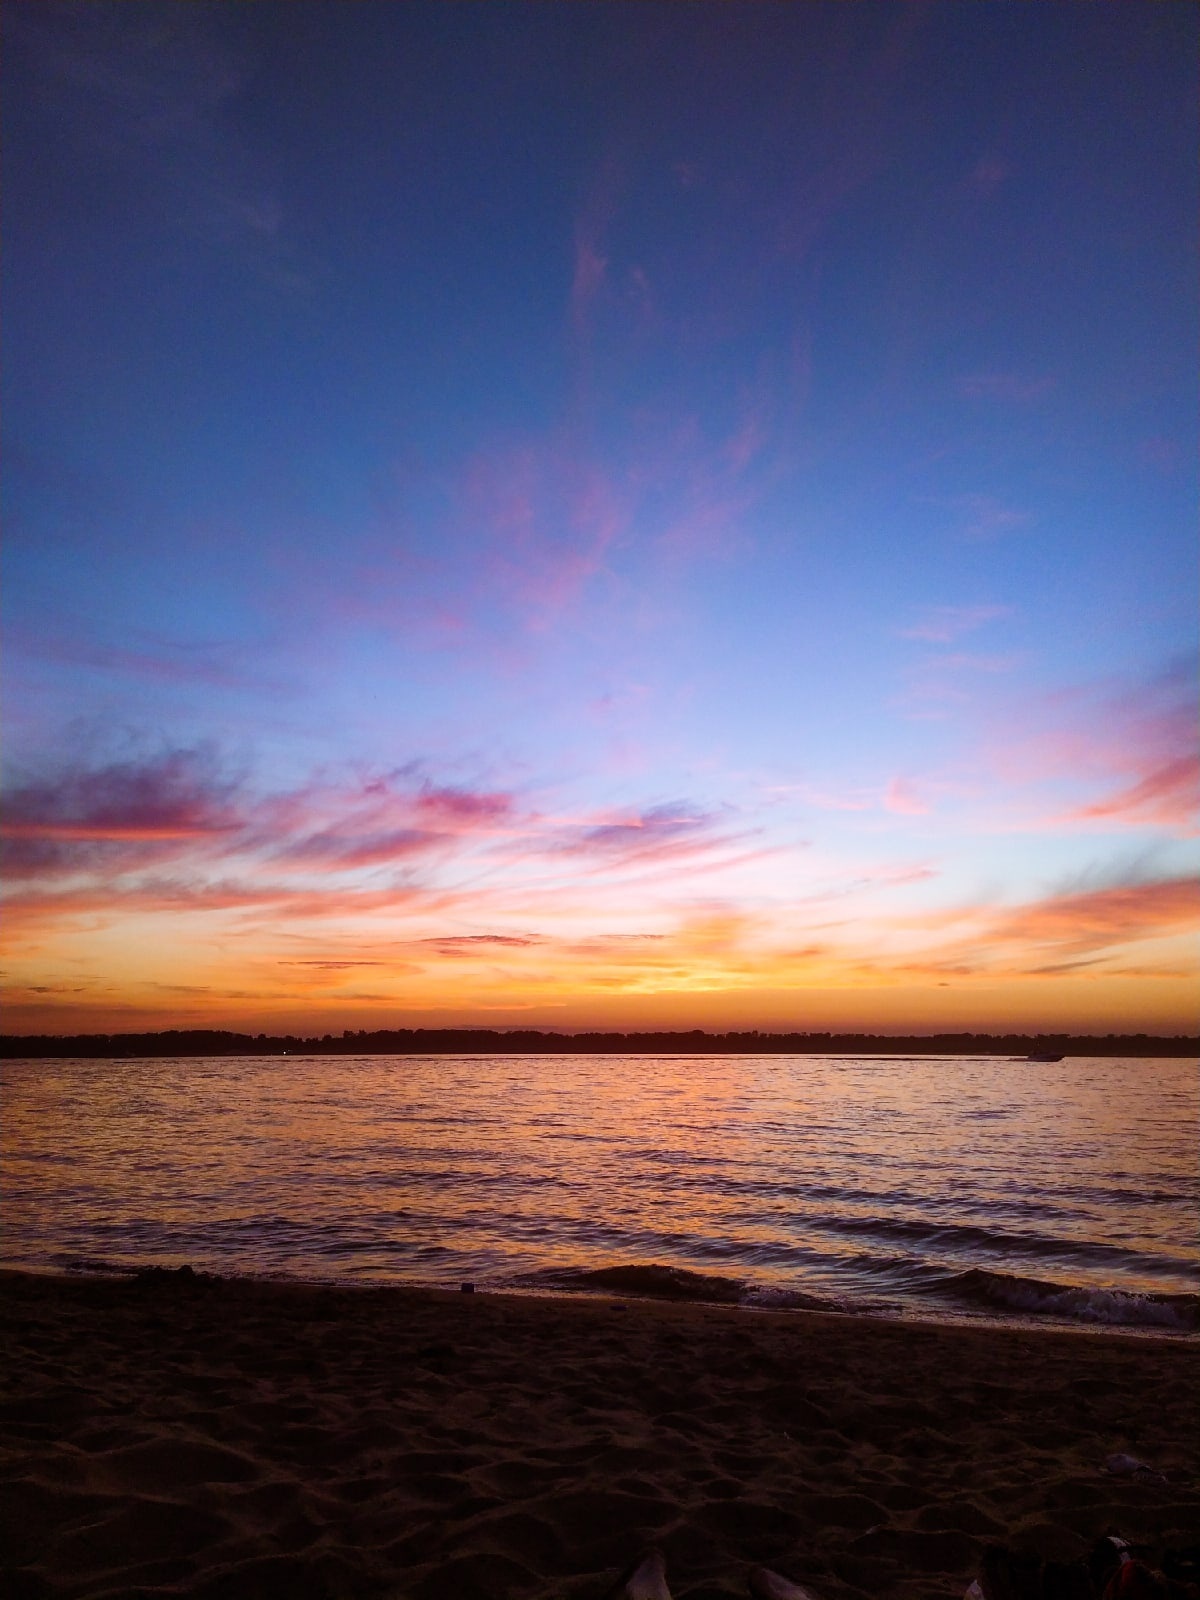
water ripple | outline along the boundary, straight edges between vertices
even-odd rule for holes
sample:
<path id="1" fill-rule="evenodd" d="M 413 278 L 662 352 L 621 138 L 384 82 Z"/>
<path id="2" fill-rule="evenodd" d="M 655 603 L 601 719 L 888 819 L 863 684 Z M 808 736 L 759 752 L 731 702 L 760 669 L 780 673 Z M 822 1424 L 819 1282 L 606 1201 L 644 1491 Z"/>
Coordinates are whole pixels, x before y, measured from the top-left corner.
<path id="1" fill-rule="evenodd" d="M 752 1303 L 950 1308 L 967 1314 L 1188 1328 L 1200 1275 L 1196 1228 L 1200 1189 L 1191 1145 L 1198 1103 L 1195 1063 L 1125 1059 L 1032 1064 L 990 1058 L 498 1057 L 161 1060 L 4 1062 L 3 1181 L 6 1261 L 37 1266 L 179 1264 L 223 1272 L 445 1282 L 468 1276 L 496 1285 L 656 1262 L 663 1270 L 741 1280 Z"/>

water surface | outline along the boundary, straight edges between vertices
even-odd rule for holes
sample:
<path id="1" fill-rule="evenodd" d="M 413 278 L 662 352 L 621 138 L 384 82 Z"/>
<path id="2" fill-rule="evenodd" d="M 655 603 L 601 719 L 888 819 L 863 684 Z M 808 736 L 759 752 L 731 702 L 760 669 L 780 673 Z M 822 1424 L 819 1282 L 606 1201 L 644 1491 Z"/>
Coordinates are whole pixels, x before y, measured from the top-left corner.
<path id="1" fill-rule="evenodd" d="M 30 1267 L 180 1265 L 226 1273 L 561 1288 L 589 1269 L 648 1262 L 741 1280 L 751 1303 L 819 1300 L 853 1310 L 1037 1318 L 1183 1331 L 1196 1327 L 1200 1282 L 1197 1067 L 1194 1061 L 1116 1058 L 1035 1063 L 988 1057 L 498 1056 L 45 1060 L 3 1063 L 3 1260 Z"/>

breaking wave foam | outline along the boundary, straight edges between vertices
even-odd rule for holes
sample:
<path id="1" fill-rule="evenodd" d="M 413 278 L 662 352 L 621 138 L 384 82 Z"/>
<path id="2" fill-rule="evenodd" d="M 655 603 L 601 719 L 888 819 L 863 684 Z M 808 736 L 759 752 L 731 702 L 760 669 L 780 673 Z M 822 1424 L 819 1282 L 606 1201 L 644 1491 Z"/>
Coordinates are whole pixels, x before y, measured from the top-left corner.
<path id="1" fill-rule="evenodd" d="M 1200 1295 L 1136 1293 L 1120 1290 L 1058 1284 L 1035 1278 L 973 1268 L 944 1280 L 940 1291 L 983 1308 L 1054 1317 L 1086 1324 L 1164 1329 L 1177 1332 L 1193 1332 L 1200 1328 Z"/>

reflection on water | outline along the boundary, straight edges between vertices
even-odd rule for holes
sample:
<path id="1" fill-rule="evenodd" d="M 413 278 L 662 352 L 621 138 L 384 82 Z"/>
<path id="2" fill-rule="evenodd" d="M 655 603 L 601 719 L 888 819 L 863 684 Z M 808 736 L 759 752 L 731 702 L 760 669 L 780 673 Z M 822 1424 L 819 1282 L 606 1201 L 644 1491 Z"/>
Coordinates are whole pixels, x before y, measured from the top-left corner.
<path id="1" fill-rule="evenodd" d="M 5 1260 L 55 1266 L 71 1260 L 189 1263 L 212 1270 L 385 1280 L 564 1283 L 569 1272 L 647 1260 L 745 1279 L 760 1294 L 799 1292 L 858 1306 L 942 1306 L 986 1314 L 1049 1313 L 1062 1318 L 1189 1327 L 1198 1285 L 1195 1063 L 1174 1060 L 1082 1059 L 1046 1064 L 982 1058 L 498 1057 L 254 1058 L 4 1063 Z"/>

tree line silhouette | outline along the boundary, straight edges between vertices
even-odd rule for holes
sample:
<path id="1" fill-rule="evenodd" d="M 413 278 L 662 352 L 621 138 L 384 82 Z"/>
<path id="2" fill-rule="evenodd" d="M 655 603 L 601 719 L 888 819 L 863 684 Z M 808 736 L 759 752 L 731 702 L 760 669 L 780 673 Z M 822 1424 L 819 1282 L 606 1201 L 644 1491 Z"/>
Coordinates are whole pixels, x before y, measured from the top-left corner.
<path id="1" fill-rule="evenodd" d="M 1135 1034 L 1108 1035 L 947 1033 L 920 1035 L 814 1032 L 707 1032 L 703 1030 L 557 1033 L 537 1030 L 419 1029 L 345 1030 L 339 1035 L 310 1036 L 253 1034 L 193 1028 L 140 1033 L 57 1035 L 0 1035 L 0 1058 L 82 1057 L 129 1058 L 152 1056 L 288 1055 L 579 1054 L 921 1054 L 1085 1055 L 1186 1056 L 1200 1053 L 1200 1037 Z"/>

